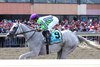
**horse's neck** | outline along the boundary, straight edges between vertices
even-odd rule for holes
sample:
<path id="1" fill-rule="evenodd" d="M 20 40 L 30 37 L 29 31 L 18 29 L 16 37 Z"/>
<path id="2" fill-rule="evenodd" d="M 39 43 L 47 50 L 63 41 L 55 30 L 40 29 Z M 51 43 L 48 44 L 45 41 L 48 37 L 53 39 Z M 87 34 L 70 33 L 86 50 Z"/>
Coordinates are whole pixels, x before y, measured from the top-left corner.
<path id="1" fill-rule="evenodd" d="M 42 42 L 43 41 L 43 37 L 41 32 L 40 32 L 30 31 L 32 32 L 24 33 L 25 40 L 29 42 L 29 43 L 33 42 L 31 43 L 36 42 Z M 23 24 L 20 26 L 23 32 L 26 32 L 32 30 L 32 29 L 27 26 Z"/>
<path id="2" fill-rule="evenodd" d="M 25 25 L 24 24 L 20 24 L 22 25 L 20 26 L 23 32 L 26 32 L 28 33 L 25 33 L 23 34 L 26 39 L 28 39 L 33 35 L 35 31 L 32 31 L 31 30 L 33 29 L 31 29 Z M 28 31 L 30 31 L 31 31 L 31 32 L 27 32 Z"/>

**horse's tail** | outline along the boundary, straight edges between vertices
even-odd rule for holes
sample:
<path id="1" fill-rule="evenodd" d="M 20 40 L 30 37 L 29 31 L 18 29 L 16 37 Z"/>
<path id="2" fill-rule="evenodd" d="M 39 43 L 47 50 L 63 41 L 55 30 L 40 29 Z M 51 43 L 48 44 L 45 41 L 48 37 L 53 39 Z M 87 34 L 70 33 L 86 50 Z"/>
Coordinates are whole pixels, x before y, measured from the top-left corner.
<path id="1" fill-rule="evenodd" d="M 88 40 L 85 38 L 81 36 L 77 36 L 80 42 L 81 44 L 81 42 L 85 42 L 88 46 L 98 49 L 100 49 L 100 46 L 95 43 L 95 42 Z"/>

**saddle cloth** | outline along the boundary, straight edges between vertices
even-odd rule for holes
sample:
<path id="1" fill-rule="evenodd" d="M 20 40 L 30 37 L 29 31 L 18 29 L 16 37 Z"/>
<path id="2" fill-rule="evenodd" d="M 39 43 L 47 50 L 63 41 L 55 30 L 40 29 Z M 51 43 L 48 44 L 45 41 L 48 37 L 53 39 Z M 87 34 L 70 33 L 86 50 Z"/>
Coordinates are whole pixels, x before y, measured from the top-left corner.
<path id="1" fill-rule="evenodd" d="M 54 31 L 50 31 L 51 36 L 50 37 L 50 44 L 55 44 L 63 42 L 62 41 L 62 33 L 61 32 L 57 30 L 52 30 Z"/>

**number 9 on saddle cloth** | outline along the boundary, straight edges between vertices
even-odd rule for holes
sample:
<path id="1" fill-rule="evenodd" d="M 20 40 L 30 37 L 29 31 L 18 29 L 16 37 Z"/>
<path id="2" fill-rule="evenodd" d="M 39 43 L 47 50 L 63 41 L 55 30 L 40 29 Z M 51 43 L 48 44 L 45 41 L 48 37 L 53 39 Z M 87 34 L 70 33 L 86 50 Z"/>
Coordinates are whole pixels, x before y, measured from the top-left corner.
<path id="1" fill-rule="evenodd" d="M 62 41 L 62 35 L 60 31 L 56 30 L 51 31 L 47 30 L 45 31 L 42 32 L 42 33 L 46 40 L 46 43 L 50 45 L 52 44 L 61 43 Z"/>

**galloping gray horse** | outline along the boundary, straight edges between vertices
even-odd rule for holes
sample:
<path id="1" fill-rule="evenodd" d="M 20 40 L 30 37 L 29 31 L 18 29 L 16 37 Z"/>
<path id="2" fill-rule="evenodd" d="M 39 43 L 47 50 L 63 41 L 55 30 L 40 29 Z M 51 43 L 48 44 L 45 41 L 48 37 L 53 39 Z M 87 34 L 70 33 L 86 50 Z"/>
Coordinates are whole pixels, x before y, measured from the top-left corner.
<path id="1" fill-rule="evenodd" d="M 15 23 L 10 30 L 9 34 L 8 32 L 7 35 L 9 37 L 11 37 L 15 35 L 22 34 L 23 34 L 28 44 L 28 46 L 30 50 L 30 51 L 21 55 L 20 55 L 19 59 L 25 59 L 33 56 L 34 57 L 38 56 L 39 55 L 45 55 L 46 53 L 46 45 L 45 47 L 46 43 L 45 44 L 44 40 L 41 32 L 35 31 L 26 25 L 21 23 Z M 61 31 L 62 35 L 62 38 L 63 42 L 61 43 L 49 45 L 49 53 L 51 53 L 56 52 L 57 54 L 57 58 L 60 59 L 66 59 L 68 54 L 69 54 L 77 47 L 79 43 L 84 41 L 85 42 L 89 45 L 98 49 L 100 48 L 100 47 L 95 46 L 95 44 L 88 40 L 80 36 L 78 36 L 69 30 L 63 30 L 65 31 Z"/>

